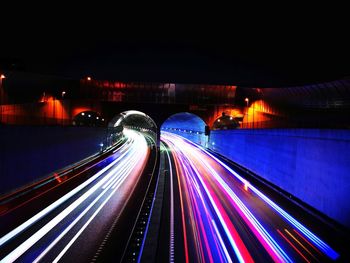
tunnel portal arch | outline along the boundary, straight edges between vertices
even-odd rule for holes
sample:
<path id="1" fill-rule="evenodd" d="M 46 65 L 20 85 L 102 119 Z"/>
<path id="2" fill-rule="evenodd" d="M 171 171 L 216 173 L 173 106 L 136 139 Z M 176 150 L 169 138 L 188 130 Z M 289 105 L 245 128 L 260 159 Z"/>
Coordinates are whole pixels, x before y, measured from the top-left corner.
<path id="1" fill-rule="evenodd" d="M 223 111 L 222 115 L 215 120 L 212 127 L 212 130 L 223 130 L 234 129 L 239 128 L 240 125 L 238 121 L 235 117 L 228 115 L 226 115 Z"/>
<path id="2" fill-rule="evenodd" d="M 100 127 L 106 126 L 105 125 L 105 120 L 104 118 L 99 112 L 91 110 L 87 110 L 77 113 L 73 118 L 73 125 L 78 126 Z"/>
<path id="3" fill-rule="evenodd" d="M 151 117 L 144 113 L 140 111 L 133 110 L 129 110 L 120 113 L 110 120 L 108 127 L 114 127 L 123 126 L 123 127 L 127 126 L 134 129 L 146 129 L 151 130 L 155 132 L 157 132 L 157 125 L 153 119 Z"/>
<path id="4" fill-rule="evenodd" d="M 144 133 L 149 135 L 154 141 L 154 142 L 158 142 L 159 137 L 158 132 L 158 127 L 155 121 L 148 115 L 140 111 L 134 110 L 128 110 L 122 112 L 118 114 L 109 121 L 108 126 L 109 130 L 115 130 L 116 134 L 117 133 L 121 132 L 124 128 L 133 129 Z"/>
<path id="5" fill-rule="evenodd" d="M 165 120 L 161 126 L 161 132 L 169 132 L 177 134 L 203 146 L 207 146 L 208 136 L 208 127 L 205 121 L 197 115 L 192 113 L 186 112 L 180 112 L 170 116 Z"/>

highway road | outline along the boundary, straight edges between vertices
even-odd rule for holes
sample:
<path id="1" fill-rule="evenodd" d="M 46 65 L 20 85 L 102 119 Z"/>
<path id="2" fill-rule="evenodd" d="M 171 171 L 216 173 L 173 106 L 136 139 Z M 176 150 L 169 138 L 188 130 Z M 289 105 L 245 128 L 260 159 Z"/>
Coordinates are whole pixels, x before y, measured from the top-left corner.
<path id="1" fill-rule="evenodd" d="M 169 197 L 170 202 L 167 214 L 169 227 L 167 228 L 169 240 L 167 244 L 168 248 L 169 262 L 328 262 L 344 260 L 340 252 L 322 238 L 319 234 L 312 231 L 300 217 L 294 216 L 276 200 L 272 199 L 214 155 L 202 148 L 177 135 L 162 131 L 161 140 L 167 147 L 168 166 L 170 170 L 169 177 L 170 192 Z"/>
<path id="2" fill-rule="evenodd" d="M 57 192 L 51 195 L 46 194 L 37 198 L 31 197 L 35 202 L 35 206 L 22 200 L 9 210 L 3 210 L 3 214 L 0 218 L 0 256 L 1 262 L 84 262 L 89 261 L 102 249 L 111 228 L 119 218 L 141 179 L 144 170 L 149 160 L 151 150 L 144 136 L 136 131 L 125 129 L 124 134 L 128 140 L 113 152 L 103 163 L 99 163 L 93 173 L 77 183 L 67 191 L 53 200 L 46 200 L 46 198 L 52 199 L 52 196 L 57 196 Z M 30 215 L 26 218 L 20 220 L 14 228 L 10 222 L 16 213 Z M 30 211 L 29 207 L 35 207 L 35 213 Z M 57 187 L 53 188 L 48 191 L 57 191 Z M 6 203 L 6 198 L 1 200 L 2 204 Z M 10 196 L 15 200 L 19 196 Z M 61 184 L 59 177 L 56 181 Z M 35 184 L 34 188 L 39 187 Z M 21 190 L 18 195 L 22 194 Z"/>
<path id="3" fill-rule="evenodd" d="M 284 202 L 265 191 L 236 171 L 226 162 L 218 156 L 197 145 L 175 134 L 162 132 L 161 161 L 159 174 L 164 177 L 153 176 L 156 170 L 157 154 L 148 136 L 132 130 L 124 129 L 125 139 L 115 148 L 91 161 L 45 179 L 5 196 L 0 197 L 0 262 L 115 262 L 142 261 L 142 254 L 148 247 L 144 245 L 147 238 L 158 239 L 158 245 L 153 245 L 154 254 L 153 261 L 162 262 L 321 262 L 346 261 L 343 249 L 336 245 L 344 241 L 335 242 L 337 235 L 328 235 L 321 231 L 322 226 L 314 227 L 319 222 L 311 217 L 303 218 L 304 213 L 290 207 Z M 146 235 L 150 226 L 152 211 L 160 216 L 158 222 L 159 232 L 151 237 Z M 157 210 L 153 209 L 156 198 L 155 193 L 163 193 Z M 158 181 L 164 181 L 162 187 L 158 186 Z"/>

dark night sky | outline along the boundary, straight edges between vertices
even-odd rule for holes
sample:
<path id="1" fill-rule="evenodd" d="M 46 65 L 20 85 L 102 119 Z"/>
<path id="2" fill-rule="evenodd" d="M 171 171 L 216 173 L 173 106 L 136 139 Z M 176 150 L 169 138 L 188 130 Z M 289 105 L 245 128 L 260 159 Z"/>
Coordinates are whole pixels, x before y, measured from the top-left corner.
<path id="1" fill-rule="evenodd" d="M 2 17 L 1 30 L 0 66 L 7 68 L 13 67 L 25 71 L 79 78 L 90 75 L 98 79 L 107 79 L 218 83 L 226 83 L 248 85 L 274 86 L 320 82 L 349 76 L 349 54 L 347 38 L 345 31 L 346 25 L 341 15 L 335 20 L 322 14 L 315 18 L 306 12 L 303 19 L 297 14 L 288 15 L 281 13 L 267 20 L 264 14 L 254 20 L 249 19 L 255 14 L 250 14 L 237 17 L 234 13 L 203 13 L 191 9 L 186 15 L 176 12 L 137 12 L 132 9 L 123 10 L 113 7 L 112 12 L 106 13 L 105 9 L 74 10 L 67 12 L 53 7 L 51 11 L 38 11 L 7 13 Z"/>

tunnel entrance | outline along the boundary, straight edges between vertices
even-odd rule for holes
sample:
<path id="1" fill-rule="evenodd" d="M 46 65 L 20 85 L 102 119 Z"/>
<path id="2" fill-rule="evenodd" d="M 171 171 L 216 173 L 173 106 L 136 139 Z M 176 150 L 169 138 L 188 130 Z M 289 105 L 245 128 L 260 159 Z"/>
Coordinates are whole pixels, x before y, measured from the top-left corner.
<path id="1" fill-rule="evenodd" d="M 177 134 L 190 140 L 193 142 L 201 145 L 207 147 L 209 131 L 207 124 L 198 116 L 194 114 L 186 112 L 182 112 L 170 116 L 169 118 L 165 120 L 161 127 L 161 132 L 169 132 Z"/>
<path id="2" fill-rule="evenodd" d="M 108 128 L 112 129 L 116 132 L 122 132 L 124 128 L 136 130 L 145 134 L 149 136 L 157 143 L 157 125 L 151 117 L 144 113 L 139 111 L 133 110 L 129 110 L 121 113 L 112 118 L 108 125 Z"/>
<path id="3" fill-rule="evenodd" d="M 222 130 L 235 129 L 239 127 L 239 122 L 235 117 L 228 115 L 227 115 L 223 112 L 221 117 L 217 118 L 214 122 L 212 129 L 215 130 Z"/>
<path id="4" fill-rule="evenodd" d="M 98 127 L 103 127 L 105 124 L 105 120 L 98 112 L 92 111 L 83 111 L 73 117 L 73 125 L 75 126 L 79 126 Z"/>

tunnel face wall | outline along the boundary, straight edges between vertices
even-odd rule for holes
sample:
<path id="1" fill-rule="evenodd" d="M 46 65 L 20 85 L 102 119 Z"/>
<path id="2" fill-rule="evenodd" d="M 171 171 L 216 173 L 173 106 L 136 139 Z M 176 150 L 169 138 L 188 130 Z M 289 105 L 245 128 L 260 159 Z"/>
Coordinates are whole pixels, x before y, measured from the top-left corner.
<path id="1" fill-rule="evenodd" d="M 108 132 L 106 128 L 68 127 L 39 127 L 17 126 L 0 127 L 0 176 L 1 180 L 0 187 L 0 195 L 13 189 L 37 180 L 48 175 L 56 170 L 61 169 L 68 165 L 72 164 L 99 152 L 101 148 L 100 143 L 106 144 L 108 136 Z"/>
<path id="2" fill-rule="evenodd" d="M 161 131 L 165 131 L 180 135 L 181 136 L 186 138 L 195 143 L 205 146 L 207 145 L 207 137 L 205 134 L 205 128 L 206 124 L 201 118 L 194 114 L 186 112 L 181 112 L 183 113 L 178 113 L 171 116 L 163 123 L 161 127 Z"/>
<path id="3" fill-rule="evenodd" d="M 210 137 L 210 148 L 252 171 L 267 180 L 288 192 L 335 220 L 350 228 L 350 203 L 348 199 L 350 175 L 350 132 L 346 130 L 291 129 L 266 129 L 264 130 L 240 130 L 212 131 Z"/>

